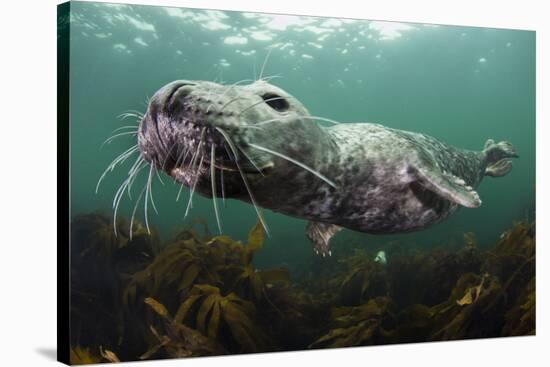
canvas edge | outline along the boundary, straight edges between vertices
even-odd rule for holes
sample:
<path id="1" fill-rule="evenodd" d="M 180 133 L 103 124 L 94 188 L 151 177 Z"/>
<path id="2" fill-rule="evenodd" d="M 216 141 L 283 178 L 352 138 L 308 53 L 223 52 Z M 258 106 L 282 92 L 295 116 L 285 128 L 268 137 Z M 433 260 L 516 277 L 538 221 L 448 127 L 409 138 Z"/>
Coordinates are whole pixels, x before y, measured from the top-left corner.
<path id="1" fill-rule="evenodd" d="M 57 172 L 57 287 L 57 361 L 70 365 L 70 255 L 69 206 L 70 184 L 69 180 L 70 158 L 69 142 L 70 134 L 70 125 L 69 121 L 70 107 L 70 28 L 68 20 L 70 13 L 70 1 L 57 5 L 57 161 L 58 165 Z"/>

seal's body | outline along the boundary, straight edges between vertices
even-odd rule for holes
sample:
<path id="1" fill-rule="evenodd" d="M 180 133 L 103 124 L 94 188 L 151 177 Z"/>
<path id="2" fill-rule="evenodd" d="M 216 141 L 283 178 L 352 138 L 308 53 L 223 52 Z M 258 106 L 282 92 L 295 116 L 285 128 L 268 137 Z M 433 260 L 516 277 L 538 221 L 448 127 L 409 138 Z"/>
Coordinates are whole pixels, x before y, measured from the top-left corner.
<path id="1" fill-rule="evenodd" d="M 419 230 L 443 220 L 460 206 L 474 208 L 482 204 L 475 190 L 485 175 L 497 177 L 507 174 L 512 168 L 510 157 L 518 157 L 510 143 L 488 140 L 482 151 L 468 151 L 452 147 L 426 135 L 393 129 L 370 123 L 346 123 L 323 128 L 315 122 L 326 119 L 311 116 L 302 104 L 283 90 L 263 81 L 243 86 L 236 85 L 228 86 L 203 81 L 176 81 L 162 88 L 154 95 L 139 128 L 138 141 L 141 154 L 155 169 L 163 170 L 184 185 L 206 196 L 223 196 L 248 201 L 256 205 L 289 215 L 309 220 L 307 235 L 314 243 L 316 252 L 330 255 L 329 240 L 342 227 L 369 233 L 393 233 Z"/>

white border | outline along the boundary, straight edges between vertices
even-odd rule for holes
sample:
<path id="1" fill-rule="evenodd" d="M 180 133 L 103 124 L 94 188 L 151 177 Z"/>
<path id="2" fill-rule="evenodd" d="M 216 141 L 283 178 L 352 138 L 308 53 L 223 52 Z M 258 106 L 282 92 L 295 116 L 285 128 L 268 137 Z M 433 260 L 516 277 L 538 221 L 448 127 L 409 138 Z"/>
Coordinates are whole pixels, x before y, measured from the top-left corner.
<path id="1" fill-rule="evenodd" d="M 2 227 L 1 304 L 2 366 L 39 366 L 55 363 L 56 265 L 56 118 L 56 0 L 28 0 L 2 3 L 0 26 L 2 30 L 1 84 L 2 102 L 0 145 L 2 161 Z M 537 30 L 537 174 L 538 233 L 537 310 L 548 310 L 548 271 L 544 268 L 549 261 L 545 245 L 548 241 L 547 210 L 549 186 L 548 174 L 543 167 L 550 145 L 542 143 L 550 138 L 542 124 L 549 121 L 548 111 L 543 103 L 548 103 L 548 49 L 550 45 L 548 19 L 544 1 L 524 0 L 515 2 L 470 0 L 358 1 L 354 0 L 314 1 L 279 0 L 270 2 L 254 0 L 171 0 L 151 1 L 118 1 L 124 3 L 131 3 L 328 16 Z M 264 366 L 299 365 L 356 365 L 383 366 L 389 365 L 456 366 L 500 366 L 539 365 L 541 360 L 548 361 L 544 348 L 549 345 L 547 312 L 537 312 L 537 337 L 532 337 L 342 349 L 338 350 L 267 354 L 232 357 L 133 363 L 128 366 L 171 365 L 215 366 L 260 365 Z"/>

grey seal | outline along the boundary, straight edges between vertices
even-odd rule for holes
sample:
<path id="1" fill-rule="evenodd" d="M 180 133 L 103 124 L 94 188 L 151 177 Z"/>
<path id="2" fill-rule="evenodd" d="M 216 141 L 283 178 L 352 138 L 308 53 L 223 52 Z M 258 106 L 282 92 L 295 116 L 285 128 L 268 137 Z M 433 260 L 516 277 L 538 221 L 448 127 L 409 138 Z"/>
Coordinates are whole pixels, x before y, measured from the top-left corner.
<path id="1" fill-rule="evenodd" d="M 421 230 L 444 220 L 460 207 L 475 208 L 482 204 L 475 190 L 485 176 L 502 177 L 512 170 L 511 158 L 519 157 L 512 145 L 505 141 L 497 143 L 489 139 L 482 150 L 472 151 L 453 147 L 425 134 L 394 129 L 373 123 L 346 123 L 325 125 L 332 120 L 310 115 L 300 101 L 282 89 L 264 80 L 243 84 L 224 85 L 207 81 L 179 80 L 165 85 L 152 96 L 138 129 L 138 146 L 142 162 L 150 164 L 150 172 L 163 171 L 191 190 L 187 211 L 191 205 L 194 192 L 214 199 L 214 209 L 221 230 L 216 197 L 232 198 L 252 203 L 265 227 L 259 207 L 307 220 L 307 235 L 313 242 L 315 252 L 324 256 L 331 254 L 329 243 L 332 236 L 342 228 L 373 234 L 399 233 Z"/>

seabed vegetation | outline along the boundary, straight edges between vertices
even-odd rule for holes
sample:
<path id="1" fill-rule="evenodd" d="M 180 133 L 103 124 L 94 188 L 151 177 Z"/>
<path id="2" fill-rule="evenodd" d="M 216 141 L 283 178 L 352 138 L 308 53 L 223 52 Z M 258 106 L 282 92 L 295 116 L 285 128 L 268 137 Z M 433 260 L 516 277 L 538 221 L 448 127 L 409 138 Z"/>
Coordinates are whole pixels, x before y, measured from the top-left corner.
<path id="1" fill-rule="evenodd" d="M 527 221 L 514 223 L 493 246 L 478 247 L 474 233 L 466 233 L 462 245 L 427 249 L 405 246 L 393 246 L 387 263 L 375 261 L 377 251 L 344 246 L 328 259 L 311 256 L 310 271 L 292 280 L 287 268 L 257 269 L 253 264 L 254 255 L 263 248 L 264 235 L 261 223 L 253 227 L 245 243 L 225 235 L 211 236 L 206 225 L 202 232 L 192 227 L 183 229 L 163 244 L 154 229 L 150 235 L 141 223 L 134 221 L 131 236 L 128 220 L 117 220 L 118 234 L 114 235 L 112 218 L 99 212 L 75 217 L 71 226 L 71 364 L 78 364 L 311 349 L 523 335 L 535 335 L 535 224 Z"/>

